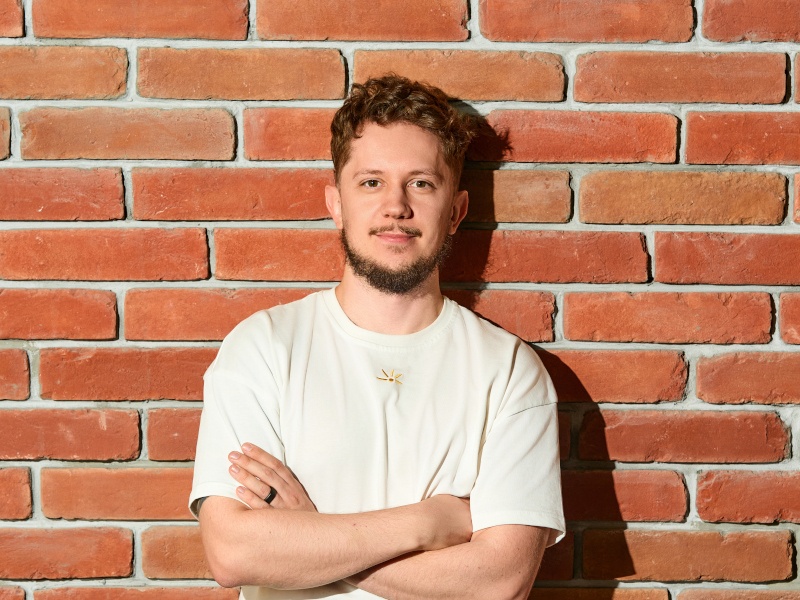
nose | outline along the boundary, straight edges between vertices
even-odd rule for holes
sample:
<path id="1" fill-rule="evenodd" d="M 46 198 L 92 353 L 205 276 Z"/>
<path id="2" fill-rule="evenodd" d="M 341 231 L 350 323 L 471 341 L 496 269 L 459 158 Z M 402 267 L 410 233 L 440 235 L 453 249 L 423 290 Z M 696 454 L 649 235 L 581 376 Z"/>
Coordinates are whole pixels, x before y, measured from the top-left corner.
<path id="1" fill-rule="evenodd" d="M 410 204 L 406 188 L 403 184 L 388 187 L 384 199 L 383 210 L 386 217 L 394 219 L 409 219 L 413 214 Z"/>

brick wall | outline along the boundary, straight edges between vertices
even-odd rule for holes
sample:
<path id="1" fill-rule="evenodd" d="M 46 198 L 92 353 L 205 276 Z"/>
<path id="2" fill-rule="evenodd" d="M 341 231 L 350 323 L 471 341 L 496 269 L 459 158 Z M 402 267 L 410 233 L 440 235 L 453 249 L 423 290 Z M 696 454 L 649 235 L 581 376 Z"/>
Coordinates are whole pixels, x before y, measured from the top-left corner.
<path id="1" fill-rule="evenodd" d="M 464 181 L 472 193 L 472 213 L 444 276 L 449 294 L 538 346 L 560 392 L 565 501 L 570 534 L 547 554 L 534 597 L 544 600 L 799 600 L 794 543 L 800 520 L 800 408 L 800 94 L 797 90 L 800 0 L 231 0 L 0 0 L 0 443 L 0 600 L 220 600 L 236 596 L 210 583 L 195 527 L 186 510 L 203 375 L 221 338 L 238 320 L 263 307 L 289 301 L 333 282 L 343 267 L 335 233 L 325 217 L 321 188 L 331 180 L 327 125 L 350 83 L 391 69 L 439 85 L 508 133 L 511 149 L 475 148 Z"/>

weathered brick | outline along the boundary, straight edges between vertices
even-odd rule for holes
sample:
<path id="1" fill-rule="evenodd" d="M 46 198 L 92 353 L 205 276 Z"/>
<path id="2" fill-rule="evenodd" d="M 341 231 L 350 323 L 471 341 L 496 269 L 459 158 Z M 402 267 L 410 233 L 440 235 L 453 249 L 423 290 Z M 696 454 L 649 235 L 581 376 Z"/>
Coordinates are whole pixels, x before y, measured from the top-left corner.
<path id="1" fill-rule="evenodd" d="M 697 504 L 698 514 L 703 521 L 737 523 L 757 523 L 800 522 L 800 476 L 797 472 L 781 471 L 749 472 L 748 471 L 714 471 L 700 474 L 697 484 Z"/>
<path id="2" fill-rule="evenodd" d="M 327 160 L 331 159 L 330 146 L 330 126 L 335 110 L 324 108 L 249 108 L 244 110 L 244 150 L 246 158 L 253 160 Z"/>
<path id="3" fill-rule="evenodd" d="M 720 356 L 701 358 L 697 366 L 697 395 L 706 402 L 739 404 L 751 402 L 762 404 L 793 404 L 800 403 L 800 353 L 778 352 L 727 353 Z"/>
<path id="4" fill-rule="evenodd" d="M 7 108 L 0 107 L 0 160 L 7 159 L 10 155 L 10 143 L 11 135 L 10 114 L 10 110 Z"/>
<path id="5" fill-rule="evenodd" d="M 247 36 L 248 26 L 248 0 L 36 0 L 33 4 L 33 27 L 36 37 L 55 38 L 92 38 L 115 37 L 144 38 L 187 38 L 244 40 Z"/>
<path id="6" fill-rule="evenodd" d="M 461 186 L 469 192 L 469 207 L 466 222 L 556 222 L 563 223 L 569 220 L 571 212 L 571 199 L 572 193 L 569 183 L 569 173 L 564 171 L 504 170 L 489 170 L 467 169 L 462 172 Z"/>
<path id="7" fill-rule="evenodd" d="M 562 101 L 565 94 L 565 78 L 562 60 L 559 55 L 541 52 L 478 51 L 446 50 L 389 50 L 385 51 L 356 51 L 354 77 L 358 83 L 391 72 L 439 87 L 451 97 L 469 100 Z"/>
<path id="8" fill-rule="evenodd" d="M 780 321 L 781 337 L 785 342 L 795 344 L 800 344 L 800 294 L 786 293 L 782 293 L 779 298 L 780 306 Z"/>
<path id="9" fill-rule="evenodd" d="M 655 232 L 655 279 L 660 282 L 675 283 L 699 283 L 745 285 L 799 285 L 800 281 L 800 235 L 715 233 L 703 232 Z"/>
<path id="10" fill-rule="evenodd" d="M 83 409 L 29 409 L 25 410 L 0 410 L 0 425 L 5 433 L 0 440 L 0 460 L 30 460 L 45 459 L 68 460 L 129 460 L 139 456 L 139 419 L 137 411 L 127 410 Z"/>
<path id="11" fill-rule="evenodd" d="M 474 160 L 557 163 L 585 162 L 590 163 L 635 163 L 639 162 L 670 163 L 675 162 L 677 149 L 677 119 L 670 114 L 553 110 L 496 110 L 488 115 L 487 120 L 494 130 L 508 141 L 501 154 L 494 143 L 479 140 L 470 147 L 469 157 Z"/>
<path id="12" fill-rule="evenodd" d="M 669 600 L 669 592 L 665 589 L 627 588 L 577 588 L 573 587 L 565 588 L 544 588 L 537 586 L 533 597 L 537 600 Z"/>
<path id="13" fill-rule="evenodd" d="M 105 220 L 120 219 L 124 217 L 124 196 L 121 170 L 116 169 L 21 168 L 17 169 L 0 169 L 0 220 L 68 221 L 85 220 Z"/>
<path id="14" fill-rule="evenodd" d="M 286 49 L 244 48 L 236 49 L 202 48 L 179 49 L 173 48 L 141 48 L 138 55 L 139 74 L 137 84 L 139 93 L 146 97 L 186 99 L 292 100 L 313 99 L 335 99 L 343 97 L 345 81 L 344 65 L 339 51 L 334 49 Z"/>
<path id="15" fill-rule="evenodd" d="M 794 221 L 800 224 L 800 202 L 795 202 Z M 795 180 L 795 198 L 800 197 L 800 177 L 795 177 L 794 182 Z M 800 84 L 798 84 L 798 92 L 796 102 L 800 103 Z M 797 73 L 797 80 L 800 81 L 800 66 L 796 69 Z"/>
<path id="16" fill-rule="evenodd" d="M 800 41 L 800 2 L 796 0 L 781 0 L 765 3 L 754 0 L 706 0 L 704 6 L 702 32 L 705 37 L 712 40 L 732 42 L 743 41 L 784 41 L 795 42 Z"/>
<path id="17" fill-rule="evenodd" d="M 777 225 L 783 221 L 787 203 L 787 182 L 784 176 L 776 173 L 639 171 L 602 171 L 585 175 L 580 182 L 580 220 L 587 223 L 632 224 L 708 224 L 731 225 Z"/>
<path id="18" fill-rule="evenodd" d="M 170 109 L 99 107 L 77 108 L 62 108 L 42 107 L 21 113 L 19 117 L 22 134 L 21 147 L 22 158 L 27 159 L 148 159 L 201 160 L 229 160 L 234 157 L 235 125 L 232 115 L 224 109 Z"/>
<path id="19" fill-rule="evenodd" d="M 107 281 L 120 280 L 192 280 L 205 279 L 209 272 L 205 229 L 196 228 L 160 229 L 156 228 L 122 229 L 92 229 L 36 230 L 12 230 L 0 232 L 0 278 L 16 280 L 38 280 L 42 279 Z"/>
<path id="20" fill-rule="evenodd" d="M 553 341 L 553 319 L 555 312 L 555 299 L 552 293 L 511 290 L 452 290 L 444 290 L 445 295 L 496 324 L 527 341 L 540 342 Z"/>
<path id="21" fill-rule="evenodd" d="M 193 168 L 176 169 L 134 169 L 132 177 L 134 199 L 133 216 L 137 220 L 306 220 L 328 218 L 324 200 L 324 187 L 333 183 L 333 174 L 329 169 Z"/>
<path id="22" fill-rule="evenodd" d="M 144 574 L 148 579 L 212 579 L 212 575 L 206 562 L 201 540 L 199 527 L 191 526 L 154 526 L 142 532 L 142 563 Z"/>
<path id="23" fill-rule="evenodd" d="M 564 298 L 564 336 L 571 340 L 629 342 L 742 344 L 747 343 L 767 343 L 771 338 L 772 303 L 770 295 L 765 293 L 646 292 L 639 293 L 620 292 L 600 293 L 567 293 Z"/>
<path id="24" fill-rule="evenodd" d="M 0 519 L 7 520 L 17 520 L 28 519 L 31 515 L 32 506 L 30 473 L 27 468 L 8 468 L 0 470 L 0 488 L 3 492 L 0 496 Z M 4 597 L 0 591 L 0 600 Z"/>
<path id="25" fill-rule="evenodd" d="M 239 596 L 239 590 L 207 587 L 159 587 L 126 588 L 106 586 L 101 587 L 69 588 L 61 588 L 41 590 L 36 590 L 34 600 L 236 600 Z"/>
<path id="26" fill-rule="evenodd" d="M 686 151 L 686 163 L 703 164 L 800 164 L 800 112 L 690 112 L 686 119 L 687 134 Z"/>
<path id="27" fill-rule="evenodd" d="M 151 409 L 148 414 L 147 429 L 147 437 L 148 457 L 152 460 L 181 461 L 194 460 L 201 412 L 199 409 L 173 409 Z"/>
<path id="28" fill-rule="evenodd" d="M 574 535 L 571 531 L 567 531 L 564 538 L 557 544 L 551 546 L 545 550 L 540 568 L 537 574 L 537 581 L 566 581 L 572 578 L 574 567 L 575 542 Z"/>
<path id="29" fill-rule="evenodd" d="M 217 348 L 167 348 L 151 349 L 117 348 L 83 348 L 79 349 L 51 348 L 40 351 L 40 380 L 42 397 L 57 400 L 153 400 L 157 399 L 198 400 L 202 398 L 202 376 L 216 354 Z"/>
<path id="30" fill-rule="evenodd" d="M 647 403 L 679 400 L 683 398 L 688 372 L 688 367 L 681 353 L 669 351 L 561 350 L 540 350 L 539 353 L 555 385 L 560 402 Z"/>
<path id="31" fill-rule="evenodd" d="M 21 349 L 0 349 L 0 400 L 26 400 L 30 394 L 29 380 L 30 374 L 27 353 Z"/>
<path id="32" fill-rule="evenodd" d="M 23 11 L 21 0 L 0 0 L 0 37 L 22 37 L 24 34 Z"/>
<path id="33" fill-rule="evenodd" d="M 466 39 L 467 2 L 462 0 L 391 0 L 377 4 L 369 0 L 331 0 L 324 2 L 313 0 L 257 0 L 257 32 L 261 39 L 318 40 L 376 40 L 461 41 Z"/>
<path id="34" fill-rule="evenodd" d="M 564 470 L 562 474 L 562 489 L 564 500 L 565 518 L 570 521 L 667 521 L 674 522 L 683 520 L 688 510 L 686 492 L 683 478 L 679 473 L 664 470 L 652 471 L 627 470 L 607 471 L 578 471 Z"/>
<path id="35" fill-rule="evenodd" d="M 786 95 L 787 83 L 786 71 L 787 59 L 785 54 L 773 53 L 736 53 L 638 52 L 594 52 L 578 56 L 574 88 L 574 98 L 581 102 L 698 102 L 772 104 L 781 103 Z"/>
<path id="36" fill-rule="evenodd" d="M 788 580 L 792 575 L 792 554 L 791 531 L 737 531 L 731 532 L 699 531 L 589 530 L 584 533 L 583 575 L 586 579 L 657 581 L 667 582 L 676 581 L 694 582 L 705 581 L 766 582 Z"/>
<path id="37" fill-rule="evenodd" d="M 188 468 L 175 469 L 135 468 L 121 470 L 117 468 L 66 468 L 60 469 L 46 468 L 41 471 L 41 495 L 42 509 L 45 516 L 52 519 L 114 520 L 187 520 L 193 518 L 187 507 L 187 499 L 191 490 L 192 470 Z"/>
<path id="38" fill-rule="evenodd" d="M 800 591 L 795 591 L 783 589 L 775 590 L 751 589 L 739 589 L 735 590 L 719 589 L 698 588 L 696 589 L 686 589 L 679 594 L 678 600 L 800 600 Z"/>
<path id="39" fill-rule="evenodd" d="M 18 587 L 12 587 L 2 586 L 0 589 L 0 600 L 25 600 L 25 589 Z"/>
<path id="40" fill-rule="evenodd" d="M 127 55 L 124 49 L 111 47 L 49 46 L 9 46 L 0 48 L 0 98 L 25 99 L 103 99 L 120 97 L 126 92 Z"/>
<path id="41" fill-rule="evenodd" d="M 109 527 L 89 528 L 36 529 L 28 528 L 0 529 L 0 555 L 3 559 L 0 563 L 0 579 L 22 580 L 69 579 L 125 577 L 132 575 L 133 545 L 132 535 L 129 530 Z"/>
<path id="42" fill-rule="evenodd" d="M 625 462 L 744 463 L 764 463 L 780 461 L 787 456 L 790 442 L 786 428 L 778 415 L 773 413 L 751 412 L 683 411 L 620 411 L 604 410 L 587 413 L 581 427 L 578 452 L 580 458 L 586 460 L 611 460 Z"/>

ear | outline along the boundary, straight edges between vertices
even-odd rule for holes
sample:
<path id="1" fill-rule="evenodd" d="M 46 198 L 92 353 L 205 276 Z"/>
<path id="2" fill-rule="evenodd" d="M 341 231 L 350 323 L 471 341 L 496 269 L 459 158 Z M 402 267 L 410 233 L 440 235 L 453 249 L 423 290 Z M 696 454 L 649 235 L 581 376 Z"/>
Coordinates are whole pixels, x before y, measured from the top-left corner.
<path id="1" fill-rule="evenodd" d="M 325 189 L 326 207 L 334 222 L 334 223 L 338 229 L 342 229 L 341 197 L 337 186 L 331 185 L 327 185 Z"/>
<path id="2" fill-rule="evenodd" d="M 465 217 L 466 216 L 469 202 L 467 190 L 462 190 L 455 193 L 451 214 L 449 232 L 451 235 L 455 233 L 458 227 Z"/>

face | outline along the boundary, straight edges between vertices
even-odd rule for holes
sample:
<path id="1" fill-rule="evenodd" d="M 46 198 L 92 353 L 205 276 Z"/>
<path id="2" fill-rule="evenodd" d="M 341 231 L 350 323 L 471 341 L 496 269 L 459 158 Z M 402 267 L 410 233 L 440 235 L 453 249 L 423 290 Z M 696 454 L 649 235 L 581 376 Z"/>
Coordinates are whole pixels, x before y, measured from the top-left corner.
<path id="1" fill-rule="evenodd" d="M 326 202 L 334 222 L 341 231 L 349 268 L 356 274 L 381 291 L 398 294 L 411 292 L 433 275 L 446 253 L 450 238 L 466 214 L 467 192 L 459 192 L 451 170 L 444 161 L 439 142 L 435 135 L 415 125 L 399 123 L 384 127 L 373 123 L 364 125 L 361 137 L 352 141 L 349 161 L 341 168 L 339 185 L 326 187 Z"/>

